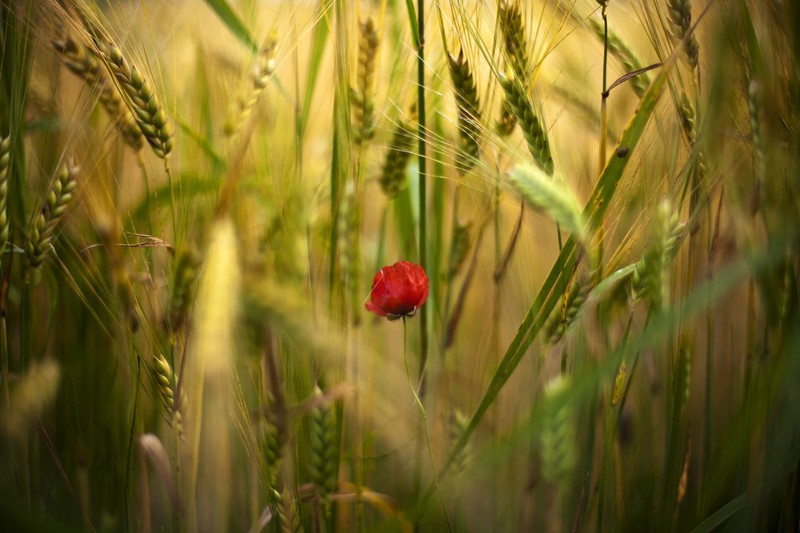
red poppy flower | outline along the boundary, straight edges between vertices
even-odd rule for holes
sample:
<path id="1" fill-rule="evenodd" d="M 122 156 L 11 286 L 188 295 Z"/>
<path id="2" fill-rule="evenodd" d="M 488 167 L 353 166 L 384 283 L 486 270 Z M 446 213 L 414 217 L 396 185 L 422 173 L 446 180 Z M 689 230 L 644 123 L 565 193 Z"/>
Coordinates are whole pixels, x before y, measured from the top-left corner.
<path id="1" fill-rule="evenodd" d="M 401 261 L 389 266 L 383 267 L 374 277 L 369 301 L 365 304 L 366 309 L 394 321 L 403 316 L 413 316 L 418 308 L 422 306 L 426 300 L 429 292 L 429 280 L 423 268 L 419 265 L 405 261 Z"/>

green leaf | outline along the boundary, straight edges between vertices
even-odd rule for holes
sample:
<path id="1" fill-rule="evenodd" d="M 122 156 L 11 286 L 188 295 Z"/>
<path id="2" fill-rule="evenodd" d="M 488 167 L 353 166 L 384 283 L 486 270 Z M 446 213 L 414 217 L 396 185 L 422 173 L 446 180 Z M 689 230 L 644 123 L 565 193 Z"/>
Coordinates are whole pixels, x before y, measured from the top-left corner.
<path id="1" fill-rule="evenodd" d="M 254 53 L 258 53 L 258 46 L 241 20 L 226 0 L 205 0 L 208 6 L 214 11 L 229 30 L 244 44 Z"/>
<path id="2" fill-rule="evenodd" d="M 311 103 L 316 86 L 320 68 L 324 54 L 328 39 L 330 28 L 327 17 L 327 12 L 333 4 L 331 3 L 326 4 L 326 0 L 320 0 L 317 13 L 318 21 L 315 27 L 313 41 L 308 64 L 307 79 L 300 121 L 300 136 L 305 130 L 310 112 Z"/>
<path id="3" fill-rule="evenodd" d="M 418 48 L 420 45 L 420 39 L 419 28 L 417 20 L 416 11 L 413 4 L 413 0 L 406 0 L 405 2 L 408 15 L 409 19 L 409 23 L 412 33 L 414 44 L 414 46 Z"/>
<path id="4" fill-rule="evenodd" d="M 227 164 L 224 158 L 216 152 L 211 141 L 200 133 L 196 131 L 180 116 L 176 114 L 175 121 L 179 128 L 194 141 L 201 150 L 212 162 L 218 172 L 222 172 L 226 168 Z"/>

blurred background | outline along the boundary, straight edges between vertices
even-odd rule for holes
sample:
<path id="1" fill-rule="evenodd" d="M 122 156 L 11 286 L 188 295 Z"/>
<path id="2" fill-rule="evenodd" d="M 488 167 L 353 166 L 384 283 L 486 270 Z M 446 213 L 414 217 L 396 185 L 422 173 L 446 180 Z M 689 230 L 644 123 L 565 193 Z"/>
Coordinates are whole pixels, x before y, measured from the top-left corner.
<path id="1" fill-rule="evenodd" d="M 798 306 L 798 59 L 797 6 L 776 0 L 542 1 L 320 1 L 180 0 L 166 1 L 0 0 L 2 91 L 0 103 L 0 354 L 2 362 L 0 513 L 11 531 L 175 531 L 642 531 L 794 531 L 800 528 L 800 357 Z M 430 281 L 429 299 L 415 315 L 391 322 L 365 310 L 376 272 L 402 259 L 422 265 Z"/>

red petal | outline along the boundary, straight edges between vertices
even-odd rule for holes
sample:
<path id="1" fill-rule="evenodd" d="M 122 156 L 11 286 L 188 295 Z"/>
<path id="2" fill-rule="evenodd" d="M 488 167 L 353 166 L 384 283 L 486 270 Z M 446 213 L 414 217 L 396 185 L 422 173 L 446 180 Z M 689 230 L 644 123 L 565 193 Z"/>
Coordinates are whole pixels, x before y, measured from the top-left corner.
<path id="1" fill-rule="evenodd" d="M 366 305 L 367 309 L 381 316 L 392 315 L 410 315 L 426 301 L 429 290 L 429 281 L 421 266 L 405 261 L 401 261 L 383 268 L 374 276 L 370 300 Z"/>
<path id="2" fill-rule="evenodd" d="M 367 301 L 365 304 L 365 308 L 370 311 L 380 316 L 386 316 L 387 313 L 377 306 L 371 301 Z"/>

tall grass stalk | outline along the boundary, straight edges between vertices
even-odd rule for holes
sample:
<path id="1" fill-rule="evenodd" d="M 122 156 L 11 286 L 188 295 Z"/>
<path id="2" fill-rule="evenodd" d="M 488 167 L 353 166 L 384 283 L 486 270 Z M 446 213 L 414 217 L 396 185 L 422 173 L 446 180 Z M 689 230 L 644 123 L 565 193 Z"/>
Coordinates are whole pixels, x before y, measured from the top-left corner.
<path id="1" fill-rule="evenodd" d="M 188 399 L 186 423 L 188 427 L 187 442 L 185 448 L 184 493 L 187 498 L 186 526 L 193 530 L 200 528 L 212 530 L 224 530 L 231 503 L 230 487 L 232 482 L 230 459 L 232 450 L 229 433 L 230 385 L 233 362 L 236 317 L 238 308 L 239 275 L 237 243 L 233 223 L 227 219 L 219 219 L 211 228 L 198 289 L 195 321 L 185 360 L 180 363 L 186 369 L 181 385 L 185 383 Z"/>
<path id="2" fill-rule="evenodd" d="M 425 34 L 425 0 L 418 0 L 417 7 L 417 43 L 417 82 L 418 86 L 417 95 L 418 130 L 418 194 L 419 232 L 418 236 L 420 265 L 426 270 L 428 266 L 428 248 L 427 215 L 428 208 L 427 195 L 428 184 L 427 175 L 427 133 L 425 58 L 426 39 Z M 421 394 L 424 399 L 425 393 L 425 369 L 427 364 L 428 352 L 429 321 L 427 307 L 423 307 L 420 311 L 420 322 L 421 326 L 420 339 L 420 347 L 419 378 L 421 385 Z"/>
<path id="3" fill-rule="evenodd" d="M 598 174 L 599 175 L 605 167 L 607 159 L 607 139 L 608 117 L 607 100 L 609 95 L 608 90 L 607 74 L 609 41 L 608 28 L 607 5 L 607 1 L 601 1 L 601 15 L 603 23 L 603 53 L 602 84 L 600 114 L 599 150 Z M 605 233 L 603 220 L 601 220 L 597 238 L 598 246 L 597 257 L 602 271 L 602 261 L 603 261 Z"/>

